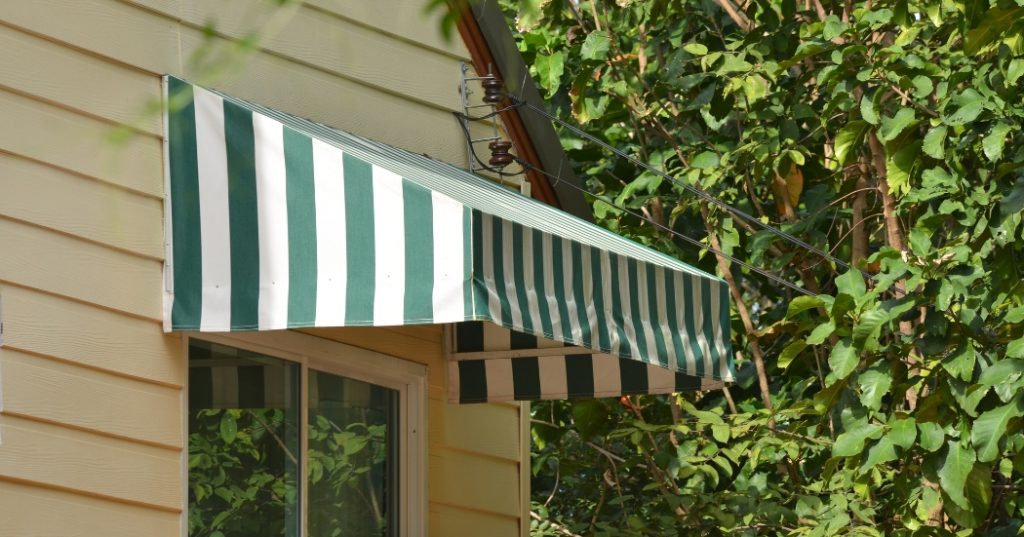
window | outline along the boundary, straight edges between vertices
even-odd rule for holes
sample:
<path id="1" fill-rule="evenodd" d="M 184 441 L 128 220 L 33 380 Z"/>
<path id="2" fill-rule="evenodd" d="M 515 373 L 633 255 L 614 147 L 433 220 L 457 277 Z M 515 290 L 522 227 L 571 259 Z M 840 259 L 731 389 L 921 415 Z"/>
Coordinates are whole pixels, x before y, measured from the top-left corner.
<path id="1" fill-rule="evenodd" d="M 410 534 L 411 528 L 422 528 L 422 400 L 425 368 L 418 365 L 308 335 L 280 333 L 189 338 L 188 345 L 189 380 L 188 395 L 188 533 L 190 537 L 390 537 Z"/>

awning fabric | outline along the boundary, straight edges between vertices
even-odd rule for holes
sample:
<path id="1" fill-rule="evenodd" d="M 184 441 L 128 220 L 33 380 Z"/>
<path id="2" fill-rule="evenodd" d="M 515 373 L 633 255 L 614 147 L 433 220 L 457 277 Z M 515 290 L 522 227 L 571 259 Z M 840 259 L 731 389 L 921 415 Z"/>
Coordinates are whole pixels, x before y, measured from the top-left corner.
<path id="1" fill-rule="evenodd" d="M 167 76 L 167 259 L 165 269 L 165 329 L 169 331 L 237 331 L 316 327 L 410 325 L 489 321 L 518 333 L 668 370 L 708 381 L 731 381 L 733 376 L 729 336 L 728 288 L 718 278 L 456 167 L 201 88 Z M 496 393 L 483 399 L 522 398 Z"/>

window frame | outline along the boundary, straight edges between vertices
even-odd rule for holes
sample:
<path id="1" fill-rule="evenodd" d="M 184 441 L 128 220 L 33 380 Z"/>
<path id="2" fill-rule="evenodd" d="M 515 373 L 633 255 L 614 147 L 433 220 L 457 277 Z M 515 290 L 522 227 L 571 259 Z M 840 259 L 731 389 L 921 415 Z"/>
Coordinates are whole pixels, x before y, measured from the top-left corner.
<path id="1" fill-rule="evenodd" d="M 399 537 L 425 536 L 427 505 L 427 440 L 426 436 L 427 392 L 427 366 L 392 356 L 317 336 L 291 331 L 269 331 L 265 332 L 225 333 L 188 332 L 182 334 L 182 354 L 185 371 L 181 400 L 182 406 L 182 494 L 181 537 L 188 537 L 188 369 L 189 339 L 195 339 L 251 351 L 295 363 L 300 366 L 300 422 L 303 426 L 300 436 L 300 449 L 305 454 L 308 449 L 308 376 L 311 369 L 370 383 L 396 390 L 399 394 L 399 485 L 398 496 L 399 518 Z M 308 537 L 308 487 L 303 480 L 298 500 L 302 508 L 300 537 Z M 304 480 L 308 474 L 307 458 L 302 457 L 299 471 Z"/>

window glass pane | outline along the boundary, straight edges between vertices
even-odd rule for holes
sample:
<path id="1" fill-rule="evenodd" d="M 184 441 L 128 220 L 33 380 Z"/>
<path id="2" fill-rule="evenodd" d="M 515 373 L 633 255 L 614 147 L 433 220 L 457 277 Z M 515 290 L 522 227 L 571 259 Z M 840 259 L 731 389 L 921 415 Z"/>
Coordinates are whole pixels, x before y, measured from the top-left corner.
<path id="1" fill-rule="evenodd" d="M 188 517 L 189 535 L 193 537 L 299 537 L 298 483 L 300 446 L 299 433 L 299 365 L 251 352 L 191 339 L 189 347 L 189 496 Z"/>
<path id="2" fill-rule="evenodd" d="M 397 508 L 398 444 L 397 431 L 398 391 L 322 372 L 310 371 L 308 388 L 309 400 L 308 419 L 309 537 L 387 536 L 397 534 Z"/>

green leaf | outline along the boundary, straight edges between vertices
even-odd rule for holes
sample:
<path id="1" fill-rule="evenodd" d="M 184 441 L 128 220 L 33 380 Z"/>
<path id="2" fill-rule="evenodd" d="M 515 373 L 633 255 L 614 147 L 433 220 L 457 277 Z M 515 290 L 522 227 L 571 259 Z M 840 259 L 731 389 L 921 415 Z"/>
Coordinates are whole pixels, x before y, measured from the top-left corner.
<path id="1" fill-rule="evenodd" d="M 708 49 L 705 45 L 697 43 L 688 43 L 682 47 L 685 51 L 695 56 L 702 56 L 708 54 Z"/>
<path id="2" fill-rule="evenodd" d="M 859 357 L 856 349 L 850 343 L 850 339 L 841 339 L 833 348 L 830 354 L 828 362 L 833 373 L 838 379 L 843 379 L 849 376 L 857 367 L 859 363 Z"/>
<path id="3" fill-rule="evenodd" d="M 854 423 L 849 429 L 838 436 L 832 448 L 832 455 L 838 457 L 850 457 L 861 453 L 864 447 L 865 441 L 870 438 L 876 438 L 883 432 L 883 426 L 869 422 L 863 418 Z"/>
<path id="4" fill-rule="evenodd" d="M 845 165 L 849 163 L 850 157 L 854 155 L 858 147 L 862 142 L 863 137 L 868 127 L 868 122 L 860 120 L 855 120 L 850 122 L 839 130 L 834 141 L 834 150 L 836 158 L 840 165 Z"/>
<path id="5" fill-rule="evenodd" d="M 976 463 L 967 477 L 964 489 L 964 494 L 970 507 L 969 509 L 962 509 L 955 504 L 945 506 L 945 512 L 961 527 L 970 529 L 979 527 L 987 520 L 992 494 L 992 468 L 988 465 Z"/>
<path id="6" fill-rule="evenodd" d="M 880 119 L 876 110 L 872 99 L 864 95 L 861 99 L 860 105 L 861 115 L 864 120 L 872 125 L 879 125 Z"/>
<path id="7" fill-rule="evenodd" d="M 971 440 L 977 451 L 977 460 L 981 462 L 992 462 L 1000 455 L 999 442 L 1006 432 L 1010 420 L 1024 415 L 1024 394 L 1018 394 L 1012 401 L 1005 405 L 982 413 L 974 422 L 971 432 Z"/>
<path id="8" fill-rule="evenodd" d="M 926 98 L 933 92 L 934 86 L 930 78 L 923 75 L 918 75 L 911 80 L 915 88 L 915 93 L 918 98 Z"/>
<path id="9" fill-rule="evenodd" d="M 221 439 L 227 444 L 232 444 L 237 436 L 237 420 L 231 411 L 225 411 L 220 421 L 219 428 Z"/>
<path id="10" fill-rule="evenodd" d="M 947 443 L 948 449 L 941 467 L 938 472 L 940 484 L 943 490 L 952 502 L 962 509 L 969 510 L 971 507 L 964 493 L 967 478 L 974 466 L 976 455 L 970 447 L 950 439 Z"/>
<path id="11" fill-rule="evenodd" d="M 724 444 L 728 442 L 730 438 L 731 430 L 728 424 L 716 424 L 711 426 L 713 438 L 718 442 Z"/>
<path id="12" fill-rule="evenodd" d="M 897 456 L 892 440 L 887 436 L 883 436 L 873 445 L 868 449 L 866 458 L 859 471 L 863 474 L 878 465 L 895 460 Z"/>
<path id="13" fill-rule="evenodd" d="M 717 69 L 716 73 L 721 75 L 736 72 L 745 72 L 753 69 L 753 65 L 746 61 L 738 55 L 734 54 L 728 54 L 724 56 L 724 60 L 722 66 Z"/>
<path id="14" fill-rule="evenodd" d="M 581 400 L 573 403 L 572 410 L 573 421 L 577 430 L 583 438 L 590 438 L 600 433 L 608 424 L 608 417 L 609 413 L 607 407 L 602 402 L 595 400 Z"/>
<path id="15" fill-rule="evenodd" d="M 965 36 L 964 53 L 971 56 L 979 52 L 981 48 L 997 40 L 1002 33 L 1007 31 L 1024 12 L 1024 8 L 1017 6 L 1006 8 L 995 8 L 989 9 L 981 23 L 976 27 L 967 32 Z"/>
<path id="16" fill-rule="evenodd" d="M 845 32 L 848 27 L 848 25 L 844 23 L 835 15 L 830 15 L 826 18 L 822 34 L 822 38 L 827 41 L 831 41 Z"/>
<path id="17" fill-rule="evenodd" d="M 944 144 L 947 133 L 947 126 L 932 127 L 925 136 L 922 148 L 924 153 L 933 158 L 941 160 L 944 159 Z"/>
<path id="18" fill-rule="evenodd" d="M 561 78 L 564 72 L 564 57 L 561 51 L 557 51 L 549 55 L 538 54 L 535 59 L 534 63 L 534 67 L 537 71 L 540 83 L 547 91 L 547 97 L 551 98 L 559 89 Z"/>
<path id="19" fill-rule="evenodd" d="M 978 381 L 979 384 L 991 386 L 1006 382 L 1011 382 L 1020 376 L 1024 369 L 1024 360 L 1011 358 L 1007 358 L 993 363 L 987 367 L 983 369 Z"/>
<path id="20" fill-rule="evenodd" d="M 780 369 L 787 369 L 797 355 L 809 345 L 803 340 L 798 340 L 791 343 L 780 353 L 777 364 Z"/>
<path id="21" fill-rule="evenodd" d="M 863 276 L 859 270 L 851 269 L 834 280 L 839 293 L 846 294 L 856 299 L 862 296 L 866 293 L 866 285 Z"/>
<path id="22" fill-rule="evenodd" d="M 874 370 L 868 370 L 859 375 L 858 382 L 861 391 L 860 396 L 861 403 L 867 408 L 871 410 L 879 410 L 882 398 L 888 393 L 892 383 L 892 376 L 885 372 Z"/>
<path id="23" fill-rule="evenodd" d="M 973 121 L 979 116 L 984 109 L 984 99 L 982 95 L 973 89 L 967 89 L 952 100 L 960 106 L 953 114 L 945 117 L 944 121 L 947 125 L 954 126 L 964 125 Z"/>
<path id="24" fill-rule="evenodd" d="M 1006 137 L 1011 128 L 1009 124 L 1005 123 L 997 123 L 989 134 L 984 137 L 983 142 L 983 147 L 984 153 L 989 160 L 995 162 L 1002 158 Z"/>
<path id="25" fill-rule="evenodd" d="M 690 163 L 692 168 L 703 169 L 708 169 L 716 167 L 719 165 L 719 157 L 716 153 L 709 151 L 704 151 L 692 159 Z"/>
<path id="26" fill-rule="evenodd" d="M 834 332 L 836 327 L 833 321 L 830 320 L 825 323 L 818 325 L 810 334 L 806 339 L 806 343 L 810 345 L 818 345 L 825 341 L 827 337 Z"/>
<path id="27" fill-rule="evenodd" d="M 976 364 L 976 353 L 973 347 L 970 343 L 965 343 L 958 349 L 943 360 L 942 367 L 951 375 L 966 381 L 970 381 L 973 376 L 974 369 Z"/>
<path id="28" fill-rule="evenodd" d="M 1012 358 L 1024 358 L 1024 337 L 1022 337 L 1012 341 L 1007 345 L 1006 356 Z"/>
<path id="29" fill-rule="evenodd" d="M 1011 60 L 1007 69 L 1006 81 L 1006 85 L 1010 87 L 1014 86 L 1019 78 L 1024 74 L 1024 59 L 1018 58 Z"/>
<path id="30" fill-rule="evenodd" d="M 588 60 L 604 60 L 607 56 L 609 50 L 610 42 L 608 34 L 602 31 L 596 31 L 588 34 L 581 47 L 581 58 Z"/>
<path id="31" fill-rule="evenodd" d="M 906 128 L 915 121 L 915 113 L 913 109 L 904 107 L 900 109 L 893 118 L 883 117 L 881 127 L 878 132 L 879 139 L 884 142 L 890 141 L 896 138 Z"/>
<path id="32" fill-rule="evenodd" d="M 878 340 L 882 326 L 889 320 L 888 314 L 880 309 L 872 309 L 861 315 L 854 327 L 852 335 L 854 347 L 865 350 L 872 350 L 877 348 Z"/>
<path id="33" fill-rule="evenodd" d="M 787 308 L 786 318 L 789 319 L 802 312 L 807 310 L 825 307 L 828 305 L 825 299 L 818 296 L 800 296 L 791 300 Z"/>
<path id="34" fill-rule="evenodd" d="M 945 436 L 945 432 L 942 426 L 933 422 L 922 422 L 917 424 L 917 428 L 920 433 L 920 446 L 927 451 L 932 452 L 936 451 L 942 447 Z"/>
<path id="35" fill-rule="evenodd" d="M 914 167 L 918 161 L 921 145 L 919 141 L 904 146 L 899 149 L 888 157 L 886 163 L 887 182 L 891 190 L 901 195 L 906 194 L 910 189 L 910 178 L 913 172 Z"/>
<path id="36" fill-rule="evenodd" d="M 901 447 L 903 449 L 908 449 L 912 447 L 917 435 L 917 430 L 914 418 L 903 418 L 890 421 L 890 429 L 888 436 L 892 441 L 894 445 Z"/>

